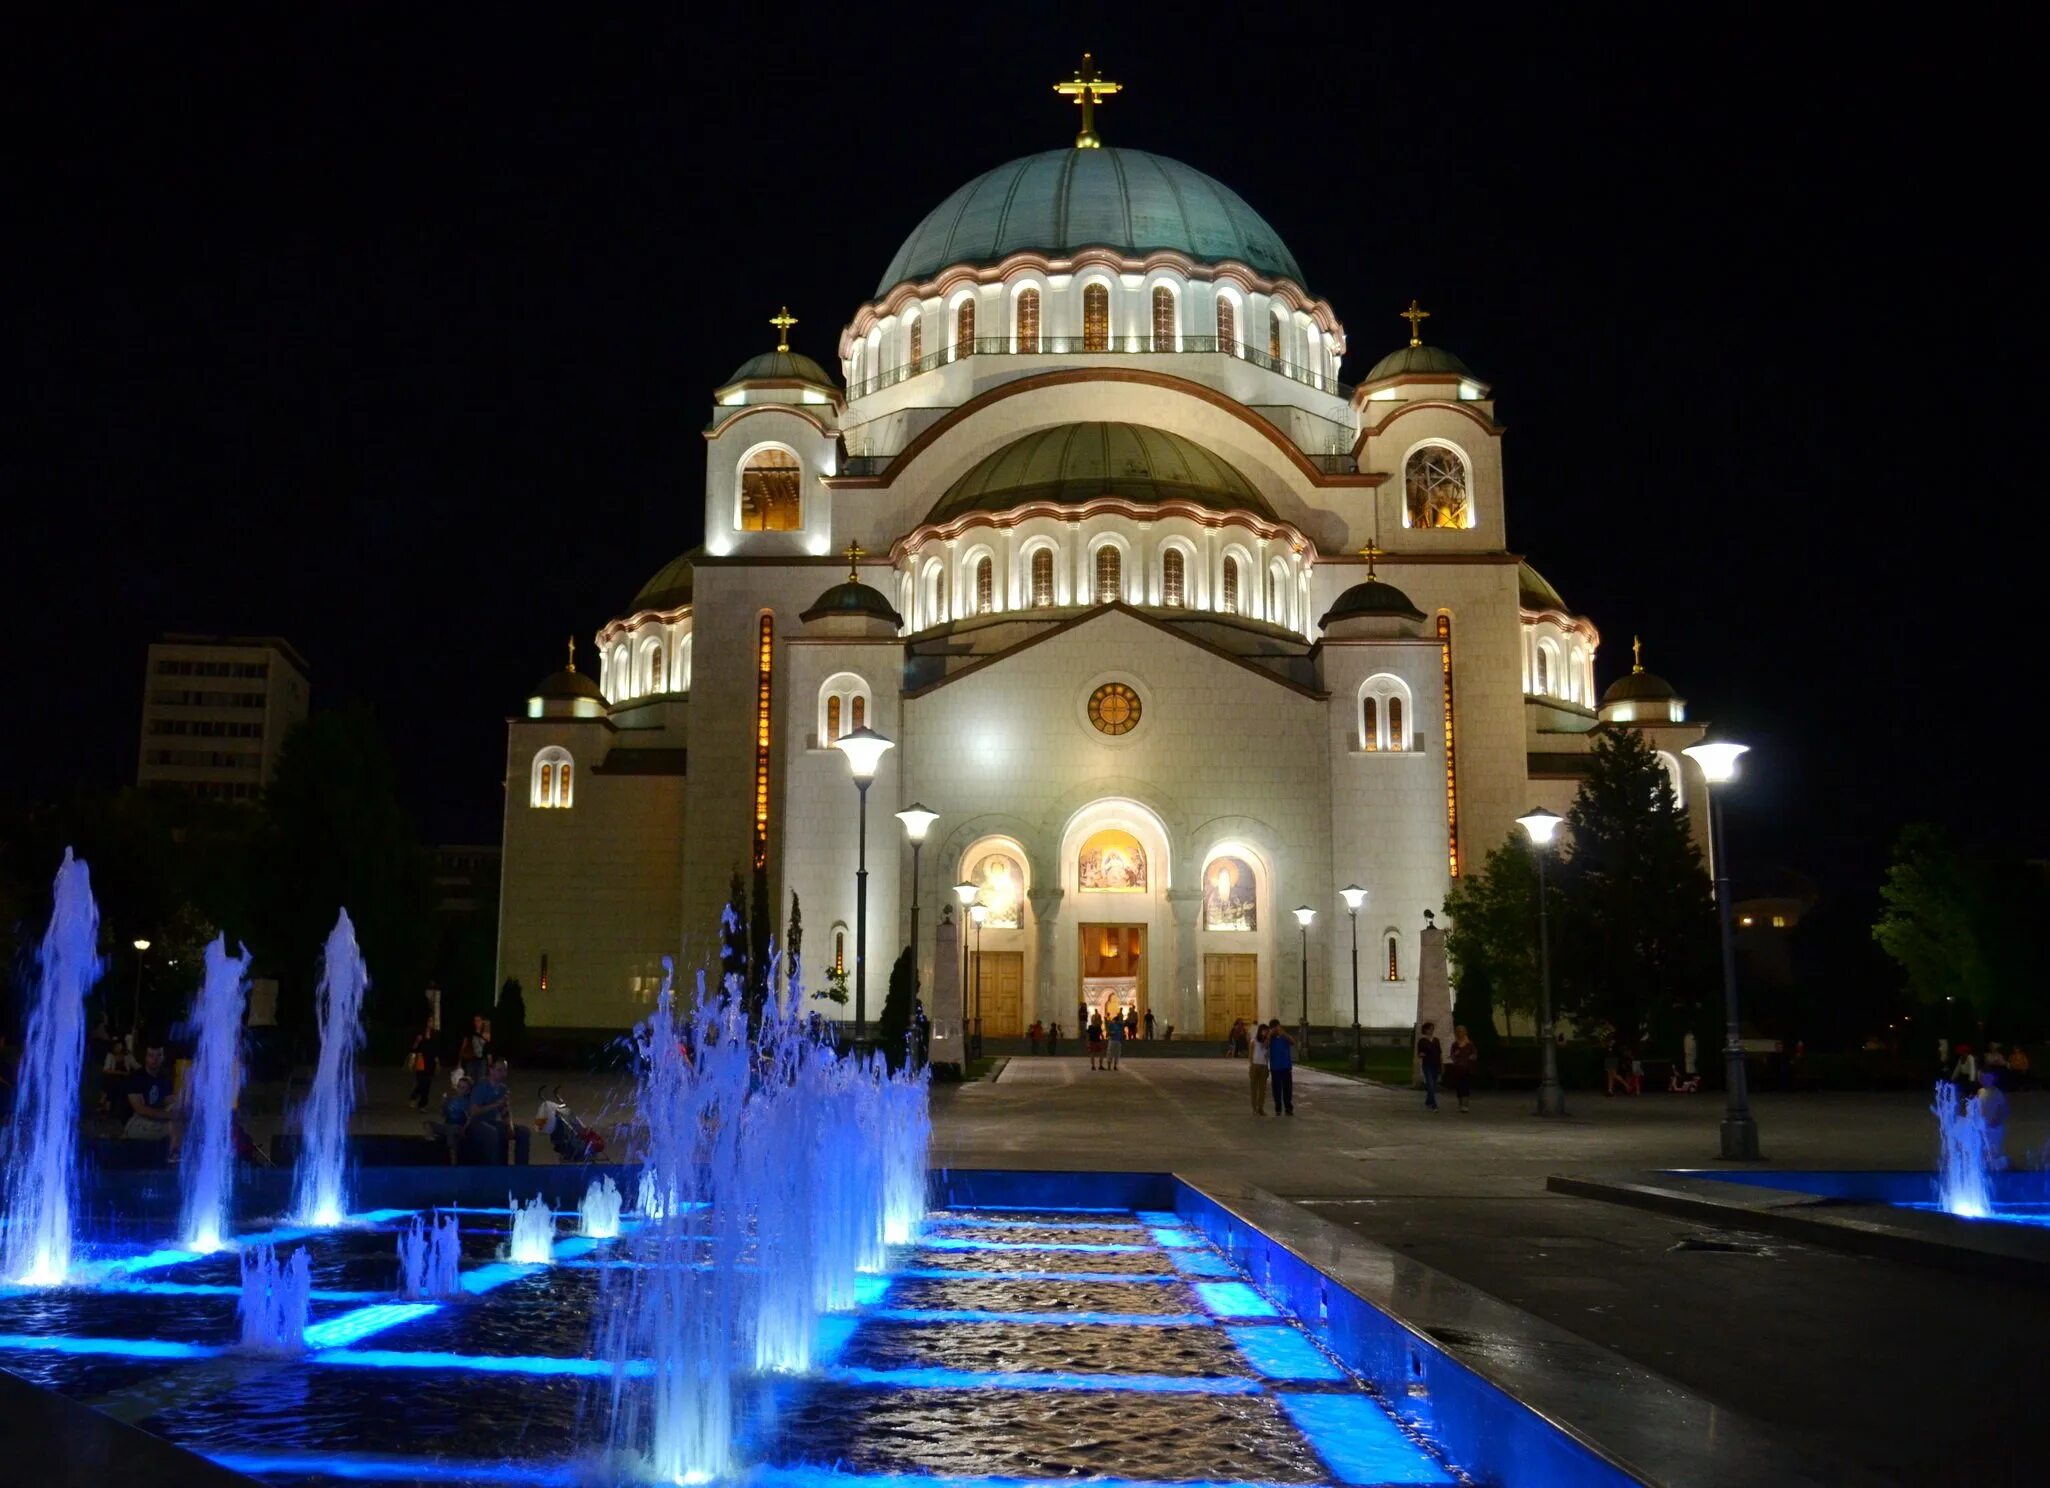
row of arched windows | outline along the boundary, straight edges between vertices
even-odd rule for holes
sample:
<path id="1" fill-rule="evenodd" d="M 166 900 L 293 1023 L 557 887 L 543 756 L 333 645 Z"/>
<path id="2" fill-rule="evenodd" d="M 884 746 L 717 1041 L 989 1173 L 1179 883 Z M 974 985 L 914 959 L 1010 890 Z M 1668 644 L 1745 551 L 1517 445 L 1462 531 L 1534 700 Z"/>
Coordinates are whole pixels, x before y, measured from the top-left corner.
<path id="1" fill-rule="evenodd" d="M 1091 551 L 1086 582 L 1075 583 L 1080 596 L 1065 602 L 1097 604 L 1120 602 L 1176 608 L 1209 608 L 1225 614 L 1244 615 L 1301 630 L 1304 611 L 1301 570 L 1292 560 L 1276 557 L 1270 561 L 1257 614 L 1243 606 L 1250 555 L 1230 551 L 1220 557 L 1207 585 L 1192 582 L 1193 548 L 1172 540 L 1161 549 L 1151 583 L 1130 573 L 1125 550 L 1115 541 L 1105 541 Z M 1052 608 L 1062 603 L 1061 560 L 1054 543 L 1039 538 L 1027 549 L 1017 600 L 1009 600 L 993 554 L 986 550 L 968 555 L 961 575 L 960 604 L 968 616 L 988 615 L 1005 609 Z M 954 580 L 945 561 L 936 557 L 921 567 L 916 583 L 906 574 L 900 609 L 914 631 L 947 622 L 953 615 Z"/>
<path id="2" fill-rule="evenodd" d="M 1562 642 L 1551 634 L 1536 635 L 1531 644 L 1529 692 L 1533 695 L 1558 699 L 1585 706 L 1593 706 L 1592 652 L 1576 641 Z"/>
<path id="3" fill-rule="evenodd" d="M 539 809 L 568 809 L 573 805 L 574 763 L 569 752 L 555 745 L 538 751 L 533 762 L 530 784 L 530 806 Z"/>
<path id="4" fill-rule="evenodd" d="M 604 656 L 600 684 L 609 702 L 618 703 L 645 696 L 688 693 L 691 684 L 692 666 L 692 636 L 687 633 L 675 638 L 659 623 L 644 627 L 642 633 L 616 643 Z"/>
<path id="5" fill-rule="evenodd" d="M 1376 674 L 1362 683 L 1360 691 L 1360 748 L 1366 752 L 1399 752 L 1414 748 L 1409 688 L 1401 679 L 1389 674 Z"/>

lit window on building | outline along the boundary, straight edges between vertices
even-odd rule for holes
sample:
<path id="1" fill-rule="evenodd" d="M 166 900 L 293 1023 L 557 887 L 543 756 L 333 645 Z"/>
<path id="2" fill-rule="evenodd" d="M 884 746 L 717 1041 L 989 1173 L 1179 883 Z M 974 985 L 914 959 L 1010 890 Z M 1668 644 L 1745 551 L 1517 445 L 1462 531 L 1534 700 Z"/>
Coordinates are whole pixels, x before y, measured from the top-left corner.
<path id="1" fill-rule="evenodd" d="M 1185 574 L 1185 562 L 1183 554 L 1177 549 L 1169 549 L 1163 554 L 1162 569 L 1162 603 L 1168 606 L 1179 607 L 1184 604 Z"/>
<path id="2" fill-rule="evenodd" d="M 1121 557 L 1118 549 L 1107 544 L 1097 551 L 1095 562 L 1095 590 L 1097 603 L 1108 603 L 1117 601 L 1121 596 Z"/>
<path id="3" fill-rule="evenodd" d="M 1040 296 L 1038 290 L 1027 288 L 1019 294 L 1017 302 L 1017 348 L 1019 352 L 1037 353 L 1040 349 Z"/>
<path id="4" fill-rule="evenodd" d="M 748 531 L 795 531 L 801 527 L 800 504 L 801 465 L 796 456 L 784 449 L 763 449 L 748 458 L 741 475 L 741 529 Z"/>
<path id="5" fill-rule="evenodd" d="M 1083 349 L 1087 352 L 1100 352 L 1109 350 L 1110 335 L 1109 294 L 1108 287 L 1098 281 L 1085 287 L 1083 297 L 1084 320 L 1083 335 Z"/>
<path id="6" fill-rule="evenodd" d="M 1031 557 L 1031 602 L 1036 607 L 1051 607 L 1055 602 L 1053 552 L 1048 549 L 1038 549 Z"/>

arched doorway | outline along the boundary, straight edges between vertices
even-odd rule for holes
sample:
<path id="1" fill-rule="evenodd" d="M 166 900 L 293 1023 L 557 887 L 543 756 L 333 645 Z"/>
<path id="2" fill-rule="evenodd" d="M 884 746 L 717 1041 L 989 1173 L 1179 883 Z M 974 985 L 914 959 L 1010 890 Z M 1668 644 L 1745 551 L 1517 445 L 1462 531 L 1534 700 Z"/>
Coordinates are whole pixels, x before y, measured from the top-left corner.
<path id="1" fill-rule="evenodd" d="M 1054 961 L 1064 972 L 1066 999 L 1056 1014 L 1064 1025 L 1074 1016 L 1079 1031 L 1093 1018 L 1124 1017 L 1131 1028 L 1143 1033 L 1148 1013 L 1157 1013 L 1156 1022 L 1173 1020 L 1178 999 L 1168 979 L 1175 964 L 1171 927 L 1165 909 L 1172 868 L 1169 838 L 1163 822 L 1147 808 L 1126 799 L 1097 801 L 1075 813 L 1063 831 L 1060 853 L 1065 925 Z"/>

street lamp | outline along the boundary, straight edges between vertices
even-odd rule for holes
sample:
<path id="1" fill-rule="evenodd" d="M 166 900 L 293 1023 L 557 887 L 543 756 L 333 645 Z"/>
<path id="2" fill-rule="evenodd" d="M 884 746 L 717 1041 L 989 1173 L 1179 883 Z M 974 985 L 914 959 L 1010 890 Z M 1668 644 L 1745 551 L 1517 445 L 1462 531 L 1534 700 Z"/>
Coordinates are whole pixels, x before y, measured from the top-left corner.
<path id="1" fill-rule="evenodd" d="M 1293 913 L 1301 927 L 1302 949 L 1302 993 L 1301 1022 L 1299 1031 L 1303 1058 L 1308 1059 L 1309 1050 L 1308 991 L 1307 931 L 1315 915 L 1315 911 L 1308 905 L 1297 906 Z"/>
<path id="2" fill-rule="evenodd" d="M 910 912 L 910 942 L 913 948 L 914 992 L 918 987 L 919 929 L 919 893 L 921 848 L 930 828 L 939 815 L 918 802 L 894 814 L 903 824 L 913 850 L 913 879 Z"/>
<path id="3" fill-rule="evenodd" d="M 131 944 L 137 953 L 133 1019 L 131 1033 L 139 1043 L 140 1034 L 140 1015 L 139 1011 L 143 977 L 143 955 L 151 946 L 152 942 L 146 938 L 135 938 Z"/>
<path id="4" fill-rule="evenodd" d="M 1564 1116 L 1563 1091 L 1558 1078 L 1556 1043 L 1553 1019 L 1547 895 L 1545 866 L 1551 843 L 1563 818 L 1544 808 L 1538 806 L 1517 820 L 1533 844 L 1538 867 L 1541 980 L 1541 1020 L 1540 1029 L 1542 1072 L 1538 1095 L 1537 1113 L 1542 1116 Z"/>
<path id="5" fill-rule="evenodd" d="M 969 937 L 965 927 L 961 934 L 961 976 L 959 985 L 964 1029 L 969 1039 L 970 1057 L 975 1057 L 974 1052 L 979 1032 L 970 1021 L 969 966 Z M 970 882 L 960 882 L 953 887 L 956 897 L 963 909 L 964 925 L 972 919 L 972 907 L 980 893 L 980 885 Z"/>
<path id="6" fill-rule="evenodd" d="M 1338 891 L 1348 910 L 1351 929 L 1352 1015 L 1353 1050 L 1352 1067 L 1354 1074 L 1363 1073 L 1363 1049 L 1362 1032 L 1359 1017 L 1359 976 L 1357 930 L 1357 913 L 1368 897 L 1368 891 L 1354 883 Z"/>
<path id="7" fill-rule="evenodd" d="M 1741 1038 L 1738 995 L 1733 948 L 1733 909 L 1724 836 L 1721 788 L 1735 779 L 1737 760 L 1749 747 L 1731 742 L 1704 740 L 1680 751 L 1698 764 L 1708 787 L 1714 890 L 1719 918 L 1726 1017 L 1726 1112 L 1721 1128 L 1721 1156 L 1727 1160 L 1754 1161 L 1760 1158 L 1758 1131 L 1748 1106 L 1748 1090 Z"/>
<path id="8" fill-rule="evenodd" d="M 865 862 L 866 830 L 866 795 L 883 755 L 895 745 L 892 741 L 863 726 L 843 735 L 833 743 L 847 758 L 860 798 L 857 873 L 856 977 L 856 1044 L 865 1039 L 865 972 L 867 873 Z"/>
<path id="9" fill-rule="evenodd" d="M 975 930 L 974 995 L 975 1023 L 975 1057 L 980 1057 L 982 1042 L 982 1007 L 981 988 L 983 967 L 982 931 L 989 912 L 988 906 L 979 899 L 969 906 L 969 914 Z"/>

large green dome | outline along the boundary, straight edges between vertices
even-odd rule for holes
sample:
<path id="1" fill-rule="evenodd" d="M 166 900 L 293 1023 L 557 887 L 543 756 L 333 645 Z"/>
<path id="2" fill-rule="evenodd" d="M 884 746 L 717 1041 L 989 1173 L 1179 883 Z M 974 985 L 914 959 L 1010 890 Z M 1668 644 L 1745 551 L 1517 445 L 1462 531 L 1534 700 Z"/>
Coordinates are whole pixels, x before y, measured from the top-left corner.
<path id="1" fill-rule="evenodd" d="M 1167 431 L 1130 423 L 1082 422 L 1054 426 L 1019 438 L 981 460 L 949 488 L 927 519 L 942 523 L 973 511 L 1001 512 L 1034 501 L 1077 506 L 1105 496 L 1147 505 L 1180 499 L 1210 510 L 1248 512 L 1272 522 L 1273 509 L 1240 471 L 1225 460 L 1184 437 Z"/>
<path id="2" fill-rule="evenodd" d="M 1236 192 L 1186 164 L 1138 150 L 1065 148 L 1015 160 L 974 179 L 948 196 L 909 234 L 877 286 L 877 299 L 905 281 L 924 280 L 952 264 L 991 264 L 1015 252 L 1035 250 L 1060 258 L 1086 247 L 1107 247 L 1136 257 L 1154 250 L 1175 250 L 1203 262 L 1238 261 L 1262 273 L 1303 283 L 1300 267 L 1274 230 Z"/>

